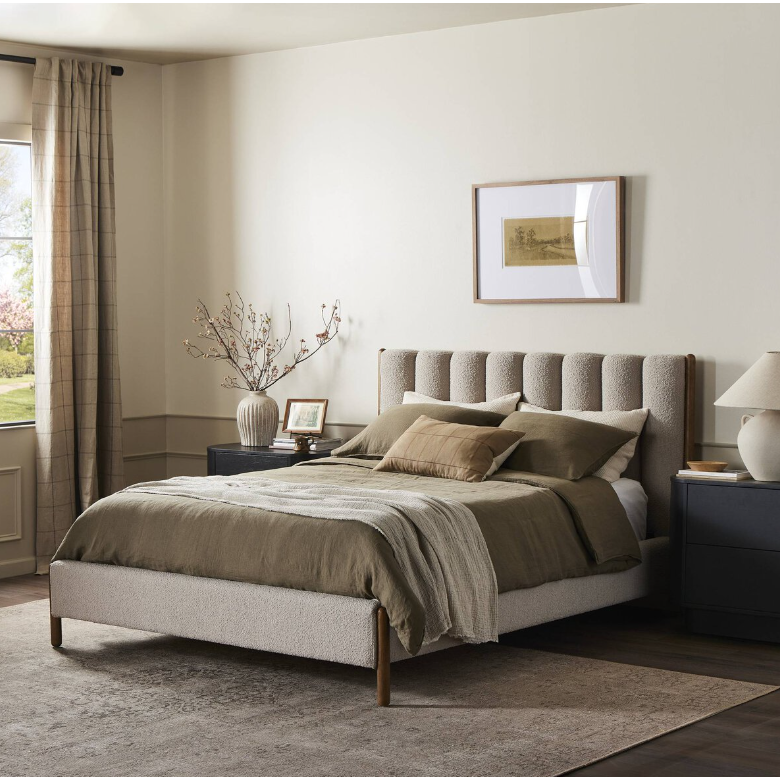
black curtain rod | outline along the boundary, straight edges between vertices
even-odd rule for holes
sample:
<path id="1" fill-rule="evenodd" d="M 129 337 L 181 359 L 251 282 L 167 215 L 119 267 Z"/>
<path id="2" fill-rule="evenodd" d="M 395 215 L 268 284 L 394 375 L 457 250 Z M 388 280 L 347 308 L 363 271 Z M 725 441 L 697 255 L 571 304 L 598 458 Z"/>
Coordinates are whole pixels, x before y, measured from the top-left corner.
<path id="1" fill-rule="evenodd" d="M 36 65 L 36 59 L 31 57 L 26 57 L 14 55 L 0 54 L 0 61 L 4 61 L 25 64 Z M 110 66 L 110 67 L 112 76 L 122 76 L 124 72 L 123 66 Z"/>

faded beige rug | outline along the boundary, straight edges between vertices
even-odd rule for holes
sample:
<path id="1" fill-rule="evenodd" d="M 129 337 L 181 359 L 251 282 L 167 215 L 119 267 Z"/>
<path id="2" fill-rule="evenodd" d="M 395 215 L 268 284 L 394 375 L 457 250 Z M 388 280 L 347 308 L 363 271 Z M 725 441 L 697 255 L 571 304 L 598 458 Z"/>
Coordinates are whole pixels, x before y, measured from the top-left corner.
<path id="1" fill-rule="evenodd" d="M 370 670 L 263 653 L 64 619 L 64 645 L 60 651 L 49 647 L 47 601 L 0 609 L 0 775 L 556 775 L 777 689 L 767 686 L 495 645 L 456 648 L 393 665 L 393 707 L 375 708 L 375 677 Z"/>

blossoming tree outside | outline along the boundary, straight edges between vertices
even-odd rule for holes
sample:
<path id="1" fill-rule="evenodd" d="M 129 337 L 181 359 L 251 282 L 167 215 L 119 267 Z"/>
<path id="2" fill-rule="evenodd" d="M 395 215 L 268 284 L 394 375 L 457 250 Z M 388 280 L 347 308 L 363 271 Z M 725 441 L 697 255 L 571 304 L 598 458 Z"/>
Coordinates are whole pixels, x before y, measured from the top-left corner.
<path id="1" fill-rule="evenodd" d="M 34 390 L 32 252 L 30 157 L 29 145 L 0 143 L 0 425 L 35 420 Z"/>

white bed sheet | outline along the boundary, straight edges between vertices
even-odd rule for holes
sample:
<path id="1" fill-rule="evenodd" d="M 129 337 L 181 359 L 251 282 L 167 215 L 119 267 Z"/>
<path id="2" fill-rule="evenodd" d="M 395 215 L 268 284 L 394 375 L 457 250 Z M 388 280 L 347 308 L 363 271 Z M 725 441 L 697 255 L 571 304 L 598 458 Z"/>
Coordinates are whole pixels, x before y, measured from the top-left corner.
<path id="1" fill-rule="evenodd" d="M 639 541 L 645 540 L 647 535 L 647 496 L 640 482 L 625 478 L 620 478 L 611 484 L 627 514 L 630 523 Z"/>

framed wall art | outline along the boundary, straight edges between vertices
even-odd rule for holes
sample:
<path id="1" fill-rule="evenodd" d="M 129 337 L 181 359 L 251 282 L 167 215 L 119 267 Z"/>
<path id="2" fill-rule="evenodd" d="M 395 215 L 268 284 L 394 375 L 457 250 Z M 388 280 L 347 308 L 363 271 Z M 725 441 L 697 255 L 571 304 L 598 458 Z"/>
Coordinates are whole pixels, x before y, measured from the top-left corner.
<path id="1" fill-rule="evenodd" d="M 479 303 L 624 302 L 624 177 L 604 177 L 474 185 L 472 189 L 473 211 L 473 264 L 474 301 Z"/>

